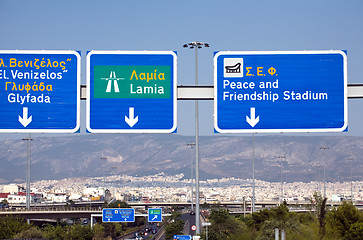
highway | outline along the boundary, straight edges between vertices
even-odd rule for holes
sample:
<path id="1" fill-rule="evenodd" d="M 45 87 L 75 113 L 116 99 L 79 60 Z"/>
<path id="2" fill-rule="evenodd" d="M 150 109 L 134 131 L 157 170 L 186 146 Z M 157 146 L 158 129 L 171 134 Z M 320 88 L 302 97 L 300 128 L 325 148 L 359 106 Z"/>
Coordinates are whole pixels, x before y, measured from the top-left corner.
<path id="1" fill-rule="evenodd" d="M 181 218 L 185 223 L 184 229 L 183 231 L 183 235 L 191 235 L 191 236 L 195 235 L 195 230 L 194 232 L 191 228 L 194 224 L 195 226 L 195 214 L 191 215 L 188 211 L 187 213 L 183 213 L 181 216 Z"/>

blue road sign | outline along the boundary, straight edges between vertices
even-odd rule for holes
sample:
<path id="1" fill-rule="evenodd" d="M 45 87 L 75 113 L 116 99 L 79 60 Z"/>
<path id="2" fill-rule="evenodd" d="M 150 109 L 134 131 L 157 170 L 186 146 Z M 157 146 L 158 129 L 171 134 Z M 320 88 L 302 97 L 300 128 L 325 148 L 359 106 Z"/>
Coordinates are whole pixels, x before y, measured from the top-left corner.
<path id="1" fill-rule="evenodd" d="M 88 93 L 87 104 L 87 131 L 97 133 L 170 133 L 176 130 L 176 105 L 177 98 L 176 91 L 177 87 L 176 74 L 176 54 L 171 51 L 90 51 L 87 56 L 87 89 Z"/>
<path id="2" fill-rule="evenodd" d="M 347 130 L 347 57 L 344 51 L 273 51 L 271 52 L 217 52 L 214 57 L 214 86 L 215 90 L 214 109 L 214 121 L 216 131 L 221 133 L 290 132 L 334 132 Z"/>
<path id="3" fill-rule="evenodd" d="M 192 239 L 191 235 L 174 235 L 173 239 L 176 240 L 191 240 Z"/>
<path id="4" fill-rule="evenodd" d="M 75 132 L 79 129 L 80 121 L 80 55 L 74 51 L 48 51 L 26 50 L 0 50 L 0 104 L 1 108 L 0 115 L 0 132 L 26 132 L 30 133 L 34 132 L 47 133 L 70 133 Z"/>
<path id="5" fill-rule="evenodd" d="M 130 208 L 119 209 L 115 208 L 112 208 L 108 209 L 103 209 L 102 220 L 104 222 L 135 222 L 135 213 L 134 209 Z"/>
<path id="6" fill-rule="evenodd" d="M 162 222 L 162 209 L 160 208 L 149 208 L 148 211 L 148 222 Z"/>

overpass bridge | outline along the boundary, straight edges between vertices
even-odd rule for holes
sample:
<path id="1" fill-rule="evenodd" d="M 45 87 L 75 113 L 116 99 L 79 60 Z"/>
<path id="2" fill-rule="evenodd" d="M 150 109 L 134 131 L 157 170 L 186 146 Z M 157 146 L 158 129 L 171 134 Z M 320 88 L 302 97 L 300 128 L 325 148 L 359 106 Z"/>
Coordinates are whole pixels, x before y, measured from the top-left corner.
<path id="1" fill-rule="evenodd" d="M 68 219 L 75 218 L 86 218 L 90 219 L 92 214 L 97 214 L 102 216 L 102 209 L 96 208 L 91 209 L 87 208 L 76 208 L 68 209 L 52 208 L 48 209 L 44 208 L 43 209 L 33 208 L 27 209 L 14 209 L 4 210 L 0 211 L 0 217 L 11 216 L 19 216 L 26 219 L 59 219 L 70 218 Z"/>
<path id="2" fill-rule="evenodd" d="M 102 216 L 102 206 L 103 202 L 89 203 L 91 202 L 85 202 L 76 204 L 66 208 L 64 204 L 57 204 L 45 205 L 47 204 L 33 206 L 29 209 L 26 209 L 25 205 L 14 205 L 10 208 L 0 210 L 0 217 L 10 216 L 9 215 L 22 217 L 28 219 L 53 219 L 76 218 L 86 218 L 90 219 L 92 215 Z M 141 216 L 146 213 L 147 208 L 156 207 L 170 208 L 175 207 L 189 208 L 192 203 L 186 202 L 152 202 L 148 203 L 142 202 L 129 202 L 128 205 L 136 210 Z M 232 213 L 240 212 L 243 213 L 250 213 L 251 209 L 251 202 L 221 202 L 219 203 L 205 203 L 209 206 L 207 207 L 220 206 L 227 209 Z M 292 211 L 301 211 L 299 212 L 309 211 L 310 202 L 304 202 L 292 201 L 287 203 L 288 208 Z M 256 210 L 275 207 L 280 203 L 276 201 L 260 201 L 262 202 L 255 202 Z M 327 206 L 331 208 L 336 207 L 342 204 L 341 202 L 328 202 Z M 359 210 L 363 210 L 363 203 L 356 203 L 354 204 Z"/>

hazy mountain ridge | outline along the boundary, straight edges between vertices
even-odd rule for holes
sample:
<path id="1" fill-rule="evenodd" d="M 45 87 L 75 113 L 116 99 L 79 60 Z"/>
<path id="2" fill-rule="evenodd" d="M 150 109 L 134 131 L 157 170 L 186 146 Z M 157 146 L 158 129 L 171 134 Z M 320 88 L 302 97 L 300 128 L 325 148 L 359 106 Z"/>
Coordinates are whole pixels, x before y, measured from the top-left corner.
<path id="1" fill-rule="evenodd" d="M 189 179 L 191 172 L 190 168 L 192 156 L 194 162 L 195 155 L 192 149 L 187 144 L 195 141 L 194 136 L 183 136 L 172 134 L 84 134 L 62 137 L 38 137 L 31 140 L 32 180 L 51 179 L 60 179 L 70 177 L 81 177 L 100 176 L 113 174 L 146 175 L 163 172 L 167 174 L 174 174 L 183 173 Z M 308 181 L 322 179 L 324 160 L 326 165 L 326 177 L 328 181 L 350 181 L 350 168 L 352 160 L 352 171 L 353 179 L 361 180 L 363 165 L 363 137 L 337 136 L 284 136 L 280 135 L 260 136 L 256 135 L 255 140 L 255 175 L 257 179 L 268 181 L 280 181 L 282 159 L 284 181 Z M 216 178 L 227 177 L 252 178 L 252 137 L 221 136 L 200 136 L 200 178 Z M 1 140 L 0 151 L 0 182 L 4 183 L 25 180 L 27 149 L 27 142 L 20 140 Z M 323 146 L 329 147 L 325 150 L 319 148 Z"/>

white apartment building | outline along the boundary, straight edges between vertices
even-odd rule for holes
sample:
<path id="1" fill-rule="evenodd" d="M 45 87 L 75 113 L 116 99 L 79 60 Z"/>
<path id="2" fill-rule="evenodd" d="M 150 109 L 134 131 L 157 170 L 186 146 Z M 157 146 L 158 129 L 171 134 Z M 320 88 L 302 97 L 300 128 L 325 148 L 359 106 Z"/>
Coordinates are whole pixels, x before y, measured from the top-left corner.
<path id="1" fill-rule="evenodd" d="M 18 194 L 12 194 L 8 195 L 8 200 L 7 200 L 9 204 L 17 204 L 26 203 L 26 194 L 24 193 L 19 192 Z M 30 198 L 30 202 L 33 203 L 35 199 L 33 195 L 31 193 Z"/>
<path id="2" fill-rule="evenodd" d="M 20 192 L 22 189 L 23 188 L 19 186 L 16 184 L 7 184 L 9 185 L 4 185 L 3 188 L 3 192 L 8 193 L 14 194 Z"/>

